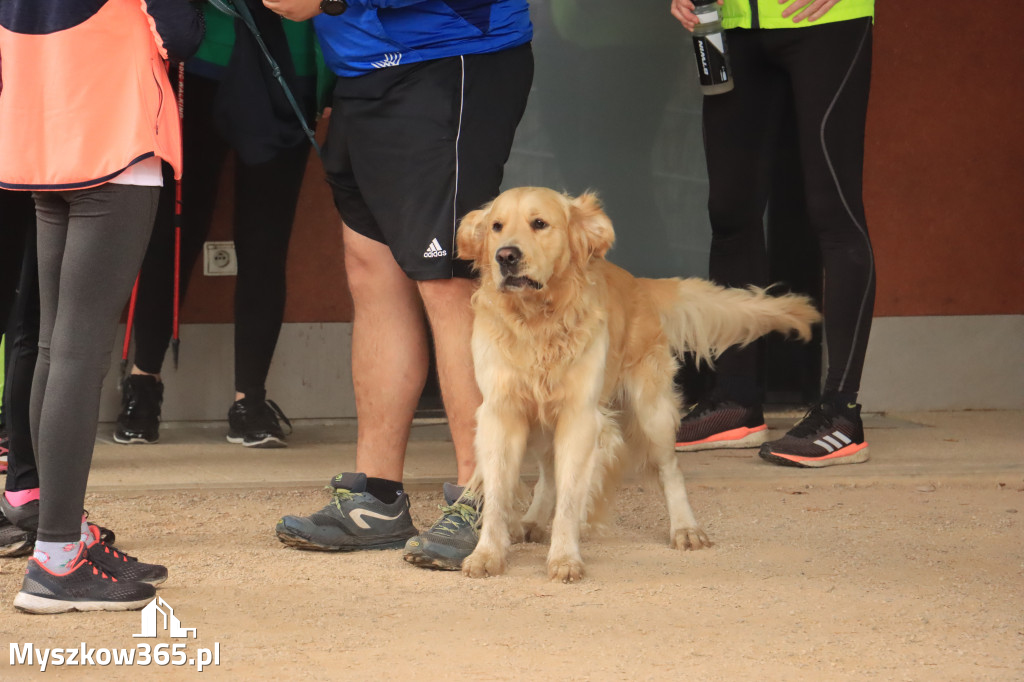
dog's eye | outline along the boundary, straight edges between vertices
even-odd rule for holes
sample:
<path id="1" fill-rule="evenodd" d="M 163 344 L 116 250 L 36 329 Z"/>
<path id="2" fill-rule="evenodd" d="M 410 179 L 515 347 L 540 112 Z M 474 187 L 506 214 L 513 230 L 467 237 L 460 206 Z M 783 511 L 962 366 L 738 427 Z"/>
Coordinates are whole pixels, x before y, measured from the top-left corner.
<path id="1" fill-rule="evenodd" d="M 531 223 L 531 227 L 535 230 L 541 230 L 545 229 L 549 226 L 547 222 L 540 218 L 535 218 Z"/>
<path id="2" fill-rule="evenodd" d="M 492 230 L 495 232 L 500 232 L 503 228 L 503 224 L 499 222 L 494 222 L 492 226 Z"/>

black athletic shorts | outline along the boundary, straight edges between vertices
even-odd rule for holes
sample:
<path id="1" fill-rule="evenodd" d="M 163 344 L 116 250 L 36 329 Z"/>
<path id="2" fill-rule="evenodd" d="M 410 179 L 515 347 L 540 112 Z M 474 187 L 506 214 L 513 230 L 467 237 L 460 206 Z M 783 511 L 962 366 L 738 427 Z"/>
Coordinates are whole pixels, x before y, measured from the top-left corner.
<path id="1" fill-rule="evenodd" d="M 455 231 L 460 217 L 493 199 L 498 192 L 517 126 L 523 114 L 533 78 L 533 58 L 530 43 L 492 54 L 468 55 L 384 68 L 362 77 L 340 78 L 334 91 L 328 136 L 322 156 L 337 208 L 346 225 L 358 233 L 389 246 L 398 264 L 412 280 L 425 280 L 472 276 L 469 262 L 456 258 Z"/>

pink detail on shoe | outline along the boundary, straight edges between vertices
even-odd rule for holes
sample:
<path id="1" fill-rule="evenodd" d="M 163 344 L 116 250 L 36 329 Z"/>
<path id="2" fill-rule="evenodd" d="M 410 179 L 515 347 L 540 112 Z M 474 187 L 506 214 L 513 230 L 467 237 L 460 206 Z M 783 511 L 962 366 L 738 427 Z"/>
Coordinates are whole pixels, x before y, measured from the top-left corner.
<path id="1" fill-rule="evenodd" d="M 13 506 L 21 506 L 29 502 L 40 499 L 40 488 L 35 488 L 18 491 L 5 491 L 5 496 L 8 502 Z"/>
<path id="2" fill-rule="evenodd" d="M 87 538 L 83 539 L 87 548 L 91 548 L 95 544 L 100 541 L 100 532 L 98 526 L 91 524 L 87 524 Z"/>

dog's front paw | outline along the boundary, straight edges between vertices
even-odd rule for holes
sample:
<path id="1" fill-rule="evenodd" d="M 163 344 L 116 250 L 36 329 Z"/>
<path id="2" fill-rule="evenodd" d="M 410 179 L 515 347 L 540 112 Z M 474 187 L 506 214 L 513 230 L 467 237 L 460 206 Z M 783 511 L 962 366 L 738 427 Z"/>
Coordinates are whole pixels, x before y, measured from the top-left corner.
<path id="1" fill-rule="evenodd" d="M 523 540 L 526 542 L 538 543 L 543 544 L 547 539 L 547 534 L 545 528 L 535 523 L 529 522 L 525 522 L 522 524 L 523 530 Z"/>
<path id="2" fill-rule="evenodd" d="M 462 561 L 462 572 L 467 576 L 473 578 L 482 578 L 500 575 L 506 572 L 506 561 L 502 554 L 482 548 L 478 546 L 476 550 Z"/>
<path id="3" fill-rule="evenodd" d="M 551 581 L 558 580 L 564 583 L 569 583 L 576 582 L 582 579 L 584 575 L 584 569 L 583 562 L 579 559 L 562 558 L 549 560 L 547 565 L 549 578 Z"/>
<path id="4" fill-rule="evenodd" d="M 705 533 L 700 527 L 694 528 L 685 528 L 675 531 L 671 544 L 672 548 L 683 550 L 696 550 L 709 547 L 713 544 Z"/>

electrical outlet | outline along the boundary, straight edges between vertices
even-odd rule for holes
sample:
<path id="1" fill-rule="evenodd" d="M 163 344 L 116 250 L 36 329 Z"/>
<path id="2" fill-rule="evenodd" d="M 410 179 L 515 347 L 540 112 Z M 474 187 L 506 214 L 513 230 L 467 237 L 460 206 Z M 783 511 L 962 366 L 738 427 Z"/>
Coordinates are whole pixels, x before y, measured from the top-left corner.
<path id="1" fill-rule="evenodd" d="M 222 242 L 204 242 L 204 276 L 237 276 L 237 266 L 236 253 L 233 240 Z"/>

